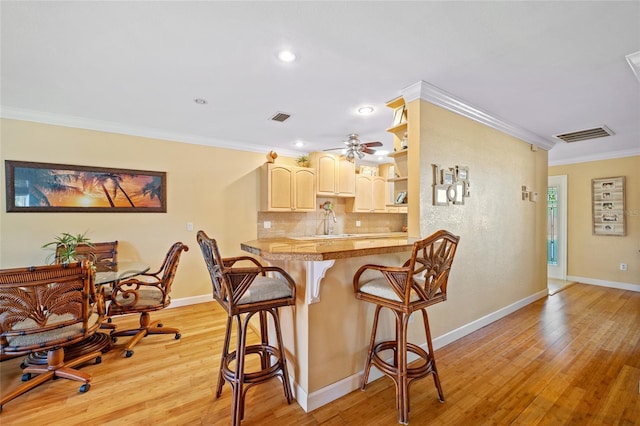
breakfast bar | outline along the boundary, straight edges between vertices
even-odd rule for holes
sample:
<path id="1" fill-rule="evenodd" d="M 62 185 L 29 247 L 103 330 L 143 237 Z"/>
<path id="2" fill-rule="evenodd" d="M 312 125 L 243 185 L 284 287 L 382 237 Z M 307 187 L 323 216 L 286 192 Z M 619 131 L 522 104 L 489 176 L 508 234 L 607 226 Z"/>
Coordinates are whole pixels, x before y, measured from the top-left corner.
<path id="1" fill-rule="evenodd" d="M 263 261 L 286 270 L 294 279 L 298 288 L 295 309 L 281 309 L 281 324 L 296 400 L 305 411 L 311 411 L 358 388 L 365 360 L 373 311 L 372 307 L 358 301 L 354 297 L 352 281 L 354 274 L 361 265 L 368 264 L 400 265 L 410 257 L 413 241 L 404 233 L 387 233 L 383 234 L 344 234 L 324 236 L 308 236 L 254 240 L 240 244 L 243 250 L 260 257 Z M 379 337 L 393 336 L 394 328 L 392 318 L 383 316 L 379 328 Z"/>

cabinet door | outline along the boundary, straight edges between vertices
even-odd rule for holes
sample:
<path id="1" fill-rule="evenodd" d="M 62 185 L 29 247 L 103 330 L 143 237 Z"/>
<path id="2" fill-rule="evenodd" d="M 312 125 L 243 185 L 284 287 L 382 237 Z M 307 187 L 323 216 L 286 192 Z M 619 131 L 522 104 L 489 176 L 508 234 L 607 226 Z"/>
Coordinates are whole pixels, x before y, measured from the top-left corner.
<path id="1" fill-rule="evenodd" d="M 284 166 L 270 165 L 268 172 L 268 211 L 289 211 L 292 209 L 294 200 L 293 193 L 294 190 L 293 185 L 293 172 L 291 168 Z"/>
<path id="2" fill-rule="evenodd" d="M 315 211 L 316 207 L 316 196 L 315 183 L 316 177 L 313 169 L 301 168 L 303 169 L 296 169 L 294 176 L 294 207 L 296 211 Z"/>
<path id="3" fill-rule="evenodd" d="M 323 195 L 335 195 L 338 191 L 336 183 L 337 183 L 337 176 L 339 159 L 331 154 L 319 154 L 317 157 L 317 174 L 318 194 Z"/>
<path id="4" fill-rule="evenodd" d="M 383 177 L 377 176 L 372 177 L 371 186 L 371 194 L 372 210 L 376 212 L 386 212 L 386 199 L 385 195 L 386 181 Z"/>
<path id="5" fill-rule="evenodd" d="M 345 159 L 340 159 L 338 165 L 339 168 L 338 173 L 338 177 L 337 190 L 340 195 L 353 196 L 355 195 L 355 163 L 349 161 Z"/>
<path id="6" fill-rule="evenodd" d="M 355 178 L 355 194 L 354 207 L 353 211 L 358 212 L 369 212 L 372 210 L 371 177 L 363 175 L 357 175 Z"/>

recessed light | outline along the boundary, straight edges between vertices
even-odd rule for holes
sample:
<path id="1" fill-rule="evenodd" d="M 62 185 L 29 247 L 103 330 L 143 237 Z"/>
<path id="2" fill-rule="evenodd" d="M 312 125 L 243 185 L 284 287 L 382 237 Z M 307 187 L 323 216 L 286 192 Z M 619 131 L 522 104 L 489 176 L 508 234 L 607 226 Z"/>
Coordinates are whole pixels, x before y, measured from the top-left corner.
<path id="1" fill-rule="evenodd" d="M 304 142 L 300 141 L 297 141 L 295 144 L 296 147 L 302 147 L 304 146 Z"/>
<path id="2" fill-rule="evenodd" d="M 208 103 L 207 100 L 206 100 L 202 98 L 197 98 L 193 100 L 196 104 L 203 105 Z"/>
<path id="3" fill-rule="evenodd" d="M 364 106 L 357 109 L 358 113 L 362 115 L 366 115 L 370 114 L 374 112 L 374 108 L 370 106 Z"/>
<path id="4" fill-rule="evenodd" d="M 296 57 L 295 53 L 289 50 L 282 50 L 278 52 L 277 56 L 279 60 L 283 62 L 288 63 L 295 61 Z"/>
<path id="5" fill-rule="evenodd" d="M 389 151 L 383 150 L 376 150 L 376 155 L 381 156 L 387 156 L 389 153 Z"/>

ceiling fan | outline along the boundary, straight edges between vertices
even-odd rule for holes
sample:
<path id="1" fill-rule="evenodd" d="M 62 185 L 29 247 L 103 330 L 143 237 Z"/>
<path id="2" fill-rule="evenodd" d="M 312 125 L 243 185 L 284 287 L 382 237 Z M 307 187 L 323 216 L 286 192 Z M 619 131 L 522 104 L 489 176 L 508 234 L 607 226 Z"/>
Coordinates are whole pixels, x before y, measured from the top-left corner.
<path id="1" fill-rule="evenodd" d="M 341 149 L 345 150 L 344 154 L 346 158 L 350 161 L 354 160 L 356 156 L 361 160 L 365 154 L 374 154 L 376 150 L 372 147 L 380 147 L 384 145 L 379 141 L 365 142 L 361 142 L 358 137 L 356 133 L 348 135 L 348 140 L 343 142 L 347 148 L 333 148 L 323 150 L 328 151 Z"/>

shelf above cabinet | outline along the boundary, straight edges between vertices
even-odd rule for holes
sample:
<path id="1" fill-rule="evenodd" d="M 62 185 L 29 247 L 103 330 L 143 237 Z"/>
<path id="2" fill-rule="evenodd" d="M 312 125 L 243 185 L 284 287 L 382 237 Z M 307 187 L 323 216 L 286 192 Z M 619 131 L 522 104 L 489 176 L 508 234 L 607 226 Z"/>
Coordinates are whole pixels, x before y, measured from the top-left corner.
<path id="1" fill-rule="evenodd" d="M 403 150 L 391 152 L 392 153 L 390 153 L 386 155 L 393 158 L 404 157 L 402 156 L 407 156 L 408 152 L 408 149 L 403 149 Z"/>
<path id="2" fill-rule="evenodd" d="M 407 131 L 407 123 L 406 121 L 397 125 L 386 129 L 387 132 L 393 133 L 397 134 L 402 132 L 403 133 Z"/>
<path id="3" fill-rule="evenodd" d="M 407 181 L 408 179 L 408 177 L 404 176 L 406 177 L 399 177 L 389 178 L 388 177 L 387 182 L 400 182 Z"/>

